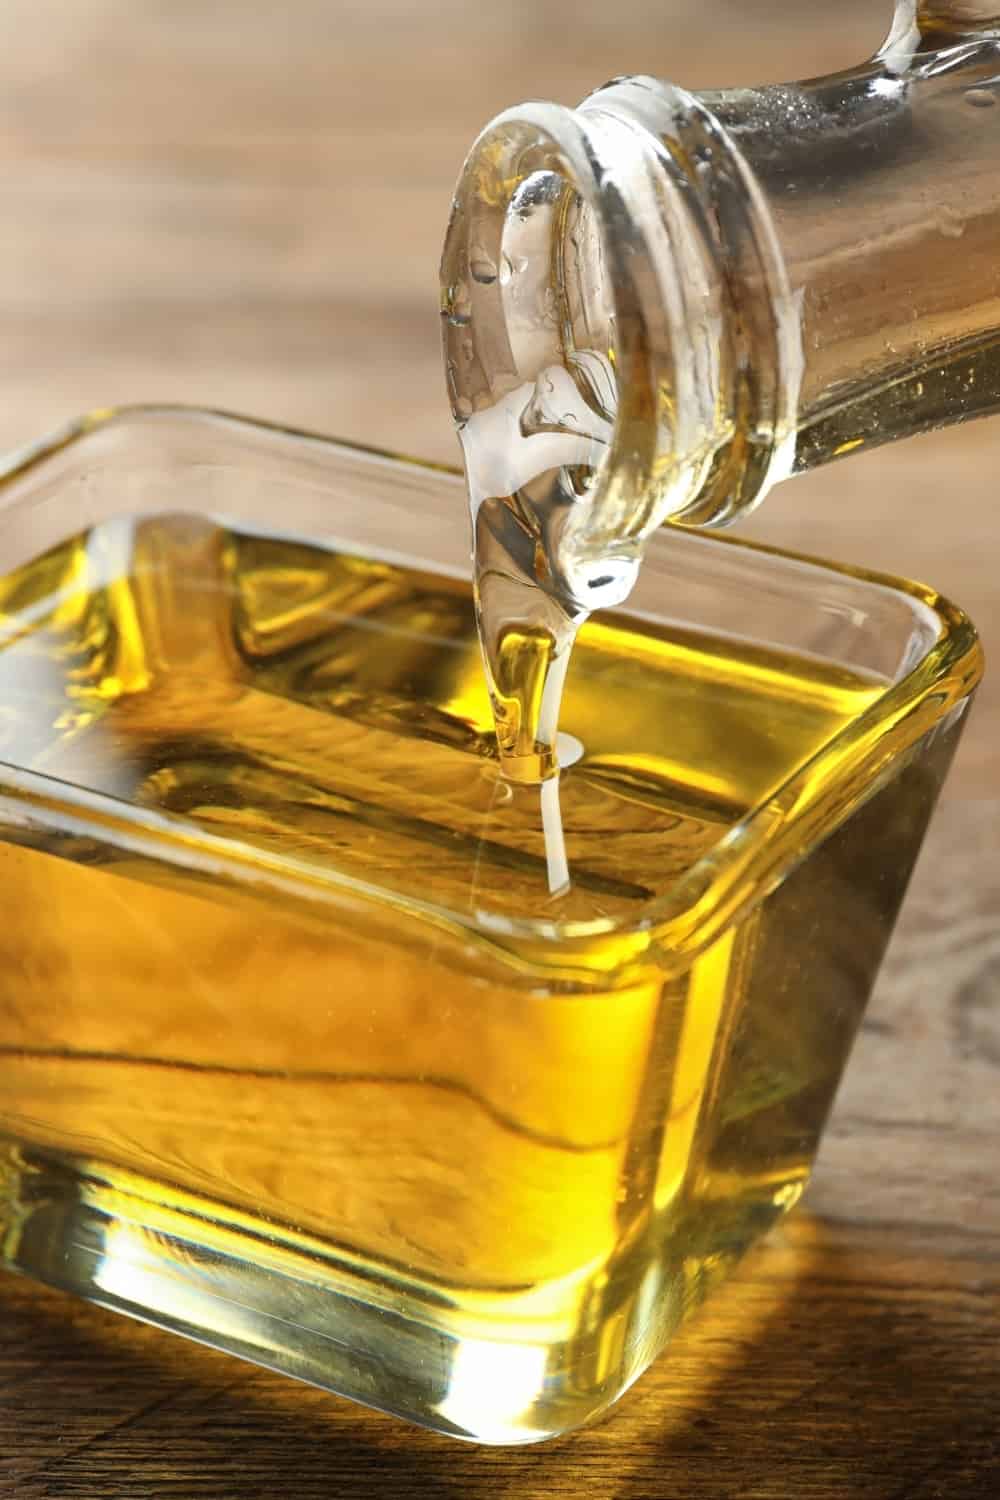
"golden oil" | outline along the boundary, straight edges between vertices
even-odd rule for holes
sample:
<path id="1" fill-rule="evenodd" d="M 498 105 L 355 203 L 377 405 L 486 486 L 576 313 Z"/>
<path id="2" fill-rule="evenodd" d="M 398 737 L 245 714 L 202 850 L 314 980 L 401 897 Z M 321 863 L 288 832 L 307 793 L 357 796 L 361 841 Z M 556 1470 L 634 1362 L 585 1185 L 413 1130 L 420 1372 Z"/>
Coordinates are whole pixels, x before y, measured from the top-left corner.
<path id="1" fill-rule="evenodd" d="M 610 615 L 580 629 L 560 721 L 579 758 L 541 789 L 500 778 L 469 587 L 455 579 L 178 513 L 105 522 L 49 551 L 0 582 L 0 756 L 9 769 L 0 798 L 0 1136 L 0 1246 L 8 1264 L 446 1430 L 503 1442 L 543 1436 L 590 1416 L 621 1392 L 709 1283 L 799 1195 L 948 753 L 945 735 L 822 840 L 774 894 L 692 957 L 641 956 L 652 909 L 735 838 L 744 820 L 883 696 L 880 678 L 735 638 Z"/>

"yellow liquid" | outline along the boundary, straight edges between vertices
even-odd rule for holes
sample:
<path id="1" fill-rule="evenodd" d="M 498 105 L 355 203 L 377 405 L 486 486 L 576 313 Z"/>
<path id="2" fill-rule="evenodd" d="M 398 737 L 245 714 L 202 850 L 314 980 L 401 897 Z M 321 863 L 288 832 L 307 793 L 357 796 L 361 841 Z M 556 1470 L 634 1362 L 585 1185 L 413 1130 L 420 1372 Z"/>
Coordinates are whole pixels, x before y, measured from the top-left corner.
<path id="1" fill-rule="evenodd" d="M 584 753 L 557 781 L 561 835 L 539 789 L 499 779 L 469 591 L 465 583 L 179 515 L 108 523 L 72 539 L 0 582 L 0 756 L 9 768 L 0 800 L 0 1251 L 9 1264 L 444 1429 L 505 1442 L 562 1430 L 609 1403 L 646 1363 L 708 1282 L 798 1196 L 921 831 L 930 778 L 907 771 L 814 853 L 759 911 L 675 973 L 641 964 L 612 981 L 647 908 L 884 689 L 877 680 L 730 639 L 609 618 L 582 628 L 560 722 Z M 518 923 L 549 923 L 543 962 L 538 939 Z M 559 933 L 574 938 L 571 963 L 558 961 Z M 568 878 L 552 882 L 554 836 Z"/>

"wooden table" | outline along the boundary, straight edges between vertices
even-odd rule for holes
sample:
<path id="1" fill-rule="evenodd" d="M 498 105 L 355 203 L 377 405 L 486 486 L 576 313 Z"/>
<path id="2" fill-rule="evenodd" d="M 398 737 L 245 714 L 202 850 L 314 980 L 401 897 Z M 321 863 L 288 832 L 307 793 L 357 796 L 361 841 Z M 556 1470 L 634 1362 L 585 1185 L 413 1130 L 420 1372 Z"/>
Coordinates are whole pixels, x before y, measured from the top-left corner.
<path id="1" fill-rule="evenodd" d="M 209 402 L 440 457 L 453 455 L 438 363 L 435 266 L 451 187 L 465 145 L 492 111 L 539 93 L 570 102 L 614 72 L 645 70 L 697 85 L 756 81 L 845 66 L 877 43 L 885 16 L 867 1 L 774 0 L 618 0 L 604 7 L 561 0 L 483 7 L 461 0 L 369 0 L 365 6 L 316 0 L 174 0 L 6 0 L 0 74 L 0 159 L 2 163 L 0 445 L 19 442 L 91 405 L 154 398 Z M 597 1500 L 930 1499 L 1000 1494 L 1000 697 L 1000 679 L 983 691 L 838 1104 L 806 1208 L 775 1235 L 603 1425 L 541 1449 L 507 1452 L 461 1447 L 9 1277 L 0 1279 L 0 1500 L 52 1497 L 206 1500 L 375 1496 L 529 1500 L 556 1493 Z M 926 577 L 970 608 L 991 644 L 1000 554 L 993 486 L 1000 429 L 992 423 L 861 458 L 777 493 L 750 529 L 765 537 Z"/>

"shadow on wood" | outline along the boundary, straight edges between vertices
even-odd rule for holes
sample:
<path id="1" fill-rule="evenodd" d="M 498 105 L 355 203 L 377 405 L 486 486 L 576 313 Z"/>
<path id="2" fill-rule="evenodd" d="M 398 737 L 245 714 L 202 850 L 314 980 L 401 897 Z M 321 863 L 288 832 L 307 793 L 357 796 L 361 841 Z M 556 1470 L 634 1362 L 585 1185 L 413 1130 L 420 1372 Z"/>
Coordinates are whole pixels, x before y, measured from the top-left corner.
<path id="1" fill-rule="evenodd" d="M 181 1495 L 202 1500 L 370 1495 L 393 1500 L 533 1500 L 537 1496 L 600 1494 L 603 1500 L 803 1496 L 920 1500 L 945 1493 L 953 1500 L 990 1494 L 989 1475 L 1000 1477 L 1000 1339 L 988 1337 L 990 1321 L 1000 1328 L 1000 1257 L 988 1238 L 972 1235 L 946 1258 L 926 1237 L 841 1227 L 800 1215 L 758 1251 L 617 1408 L 600 1425 L 536 1449 L 493 1450 L 455 1444 L 13 1279 L 0 1283 L 6 1361 L 15 1379 L 3 1406 L 12 1421 L 0 1457 L 0 1494 L 31 1500 L 107 1493 L 124 1482 L 131 1497 Z M 50 1412 L 62 1428 L 57 1442 Z"/>

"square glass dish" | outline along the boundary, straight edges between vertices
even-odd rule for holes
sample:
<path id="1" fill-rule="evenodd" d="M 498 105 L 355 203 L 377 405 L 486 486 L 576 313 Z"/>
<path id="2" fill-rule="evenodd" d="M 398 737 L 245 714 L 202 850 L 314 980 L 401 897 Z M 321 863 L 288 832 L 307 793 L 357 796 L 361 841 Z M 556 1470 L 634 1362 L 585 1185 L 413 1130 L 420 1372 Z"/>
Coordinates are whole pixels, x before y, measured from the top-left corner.
<path id="1" fill-rule="evenodd" d="M 668 527 L 654 540 L 629 610 L 586 625 L 569 674 L 563 719 L 570 764 L 543 794 L 499 779 L 471 609 L 464 485 L 453 472 L 213 413 L 161 408 L 101 413 L 8 463 L 0 495 L 0 1259 L 7 1267 L 448 1433 L 487 1442 L 526 1442 L 563 1432 L 607 1408 L 645 1368 L 702 1296 L 799 1197 L 982 664 L 975 632 L 962 613 L 924 587 Z"/>

